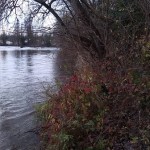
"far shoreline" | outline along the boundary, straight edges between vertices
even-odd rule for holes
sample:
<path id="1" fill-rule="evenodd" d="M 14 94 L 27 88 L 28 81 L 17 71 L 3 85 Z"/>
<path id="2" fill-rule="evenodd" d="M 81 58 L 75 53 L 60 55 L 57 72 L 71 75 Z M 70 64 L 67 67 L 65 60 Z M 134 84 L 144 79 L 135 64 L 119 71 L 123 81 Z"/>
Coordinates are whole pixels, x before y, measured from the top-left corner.
<path id="1" fill-rule="evenodd" d="M 20 48 L 22 47 L 16 46 L 12 46 L 8 45 L 10 46 L 0 46 L 0 51 L 4 51 L 5 50 L 9 51 L 16 50 L 60 50 L 60 48 L 56 47 L 39 47 L 29 46 L 25 47 L 27 46 Z"/>

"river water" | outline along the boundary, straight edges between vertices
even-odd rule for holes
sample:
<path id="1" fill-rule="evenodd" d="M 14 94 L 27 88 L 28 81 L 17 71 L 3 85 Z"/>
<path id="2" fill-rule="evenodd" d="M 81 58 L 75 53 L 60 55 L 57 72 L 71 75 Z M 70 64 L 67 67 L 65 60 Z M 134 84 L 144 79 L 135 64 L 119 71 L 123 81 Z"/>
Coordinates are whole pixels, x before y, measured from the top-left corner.
<path id="1" fill-rule="evenodd" d="M 39 150 L 39 140 L 37 135 L 33 132 L 28 132 L 35 128 L 37 124 L 37 120 L 35 112 L 35 105 L 40 102 L 44 100 L 42 93 L 44 91 L 43 84 L 45 87 L 46 83 L 54 82 L 58 70 L 56 64 L 56 59 L 58 50 L 56 48 L 46 49 L 39 49 L 35 48 L 34 50 L 29 48 L 24 49 L 7 47 L 0 47 L 0 150 Z"/>

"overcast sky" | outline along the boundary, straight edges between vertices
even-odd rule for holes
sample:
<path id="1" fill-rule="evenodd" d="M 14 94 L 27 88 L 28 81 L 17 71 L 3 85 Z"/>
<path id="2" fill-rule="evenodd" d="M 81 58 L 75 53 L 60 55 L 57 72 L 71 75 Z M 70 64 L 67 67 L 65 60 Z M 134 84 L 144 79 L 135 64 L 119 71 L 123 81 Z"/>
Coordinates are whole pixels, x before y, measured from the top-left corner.
<path id="1" fill-rule="evenodd" d="M 0 23 L 0 31 L 1 33 L 3 29 L 4 30 L 8 33 L 13 31 L 13 28 L 16 21 L 16 18 L 18 18 L 20 23 L 20 25 L 25 23 L 24 22 L 24 21 L 30 11 L 29 7 L 28 6 L 29 3 L 25 2 L 25 0 L 20 0 L 19 2 L 21 3 L 22 1 L 24 2 L 22 6 L 21 4 L 21 9 L 20 8 L 16 9 L 16 13 L 15 10 L 11 15 L 8 20 L 8 22 L 4 21 Z M 44 27 L 48 27 L 52 28 L 55 22 L 55 17 L 54 19 L 53 15 L 49 15 L 42 24 L 41 17 L 39 14 L 38 16 L 34 18 L 33 22 L 33 26 L 39 28 L 42 26 Z M 25 13 L 22 13 L 22 9 L 23 11 Z"/>

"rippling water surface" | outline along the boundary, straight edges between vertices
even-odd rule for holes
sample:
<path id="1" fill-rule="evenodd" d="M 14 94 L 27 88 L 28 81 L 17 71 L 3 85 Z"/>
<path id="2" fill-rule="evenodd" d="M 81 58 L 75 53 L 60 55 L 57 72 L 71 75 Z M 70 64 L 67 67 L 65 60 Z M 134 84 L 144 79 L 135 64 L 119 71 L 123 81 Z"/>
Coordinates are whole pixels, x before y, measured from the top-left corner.
<path id="1" fill-rule="evenodd" d="M 57 50 L 52 48 L 51 50 L 46 50 L 46 48 L 43 50 L 37 50 L 25 49 L 21 50 L 16 48 L 14 49 L 4 47 L 3 49 L 1 46 L 0 51 L 0 150 L 39 150 L 39 143 L 38 138 L 36 134 L 32 132 L 27 132 L 33 129 L 36 125 L 36 119 L 34 109 L 35 104 L 43 100 L 42 94 L 43 89 L 42 85 L 45 85 L 45 83 L 54 81 L 54 79 L 57 73 L 55 67 L 56 69 L 56 63 Z"/>

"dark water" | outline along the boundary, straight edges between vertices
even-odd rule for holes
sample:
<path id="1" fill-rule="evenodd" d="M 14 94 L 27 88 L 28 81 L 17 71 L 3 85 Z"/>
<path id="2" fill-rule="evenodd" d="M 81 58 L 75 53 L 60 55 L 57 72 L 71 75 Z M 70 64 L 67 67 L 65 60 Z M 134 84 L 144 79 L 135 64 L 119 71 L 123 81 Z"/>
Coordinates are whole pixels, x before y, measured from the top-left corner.
<path id="1" fill-rule="evenodd" d="M 39 102 L 43 101 L 42 93 L 44 84 L 45 86 L 47 82 L 53 82 L 56 75 L 57 74 L 56 63 L 57 50 L 52 49 L 51 51 L 49 50 L 14 50 L 8 49 L 2 50 L 1 47 L 0 54 L 0 150 L 39 150 L 39 140 L 37 135 L 32 132 L 28 132 L 36 127 L 37 123 L 34 106 Z"/>

